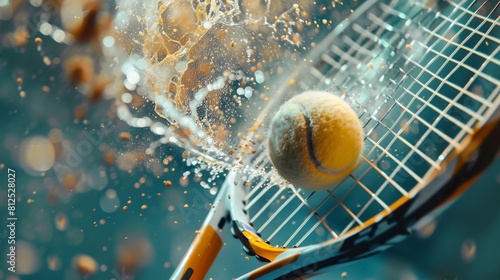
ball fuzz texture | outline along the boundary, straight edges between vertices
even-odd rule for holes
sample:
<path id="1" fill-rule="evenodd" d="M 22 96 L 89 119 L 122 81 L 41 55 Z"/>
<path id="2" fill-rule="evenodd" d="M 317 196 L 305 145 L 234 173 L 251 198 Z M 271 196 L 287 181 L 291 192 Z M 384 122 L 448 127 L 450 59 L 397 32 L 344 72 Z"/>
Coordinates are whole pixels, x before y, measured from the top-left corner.
<path id="1" fill-rule="evenodd" d="M 344 178 L 352 172 L 356 165 L 363 146 L 363 131 L 358 117 L 348 104 L 338 97 L 330 93 L 318 91 L 308 91 L 294 97 L 282 105 L 272 119 L 268 139 L 269 155 L 272 163 L 282 177 L 294 185 L 305 189 L 314 190 L 327 189 Z"/>

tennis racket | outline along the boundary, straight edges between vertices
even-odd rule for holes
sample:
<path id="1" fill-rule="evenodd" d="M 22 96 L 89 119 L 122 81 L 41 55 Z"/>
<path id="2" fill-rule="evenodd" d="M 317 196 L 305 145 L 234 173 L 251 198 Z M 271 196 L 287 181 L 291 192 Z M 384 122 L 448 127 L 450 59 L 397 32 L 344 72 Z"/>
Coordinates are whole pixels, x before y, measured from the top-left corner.
<path id="1" fill-rule="evenodd" d="M 326 267 L 369 256 L 387 248 L 409 235 L 424 224 L 425 219 L 436 215 L 466 190 L 497 156 L 500 136 L 500 96 L 500 10 L 498 1 L 445 0 L 441 1 L 371 0 L 360 6 L 350 17 L 335 28 L 282 83 L 256 121 L 263 125 L 242 143 L 255 146 L 256 154 L 240 154 L 243 164 L 229 172 L 212 208 L 188 251 L 173 275 L 172 279 L 203 279 L 224 243 L 220 231 L 229 227 L 235 237 L 241 241 L 246 252 L 267 264 L 237 279 L 293 279 L 320 274 Z M 341 182 L 324 191 L 311 192 L 299 189 L 281 179 L 273 169 L 266 152 L 266 141 L 256 138 L 257 134 L 265 135 L 271 116 L 285 100 L 304 91 L 313 89 L 328 91 L 342 96 L 358 114 L 365 132 L 364 148 L 356 170 Z"/>

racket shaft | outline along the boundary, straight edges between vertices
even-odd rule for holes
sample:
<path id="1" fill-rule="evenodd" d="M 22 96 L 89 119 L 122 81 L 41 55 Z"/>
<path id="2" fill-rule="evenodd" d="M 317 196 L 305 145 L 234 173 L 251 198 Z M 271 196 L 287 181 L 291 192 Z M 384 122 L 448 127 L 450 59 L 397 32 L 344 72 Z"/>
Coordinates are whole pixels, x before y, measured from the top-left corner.
<path id="1" fill-rule="evenodd" d="M 210 225 L 205 225 L 196 236 L 188 252 L 174 273 L 171 279 L 203 279 L 208 272 L 212 264 L 219 252 L 222 246 L 222 240 L 216 230 Z"/>
<path id="2" fill-rule="evenodd" d="M 223 184 L 223 185 L 217 196 L 213 206 L 210 211 L 187 252 L 171 277 L 171 279 L 180 279 L 184 280 L 191 279 L 203 279 L 208 272 L 212 264 L 216 258 L 223 244 L 222 238 L 219 233 L 224 223 L 227 216 L 227 212 L 225 200 L 227 184 Z"/>

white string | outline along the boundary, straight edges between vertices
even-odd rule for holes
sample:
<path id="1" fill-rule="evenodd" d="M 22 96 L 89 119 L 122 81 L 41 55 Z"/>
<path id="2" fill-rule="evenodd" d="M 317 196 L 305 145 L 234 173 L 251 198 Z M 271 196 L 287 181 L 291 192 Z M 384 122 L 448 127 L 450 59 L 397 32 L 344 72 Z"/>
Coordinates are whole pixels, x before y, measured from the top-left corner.
<path id="1" fill-rule="evenodd" d="M 312 208 L 308 203 L 309 198 L 320 193 L 312 193 L 306 200 L 292 187 L 293 194 L 269 217 L 261 217 L 265 221 L 258 231 L 263 232 L 277 216 L 297 198 L 300 203 L 269 236 L 269 240 L 277 236 L 280 231 L 291 231 L 286 226 L 304 206 L 311 211 L 288 238 L 284 246 L 289 245 L 315 215 L 318 220 L 295 245 L 303 243 L 319 225 L 323 224 L 335 239 L 339 235 L 324 221 L 339 206 L 352 218 L 340 235 L 345 234 L 354 224 L 363 225 L 361 217 L 374 201 L 384 209 L 390 212 L 390 207 L 379 196 L 389 184 L 403 196 L 413 196 L 418 188 L 425 185 L 425 179 L 412 170 L 412 165 L 406 164 L 410 159 L 417 157 L 428 163 L 430 168 L 439 169 L 441 160 L 436 161 L 418 148 L 433 132 L 448 144 L 439 154 L 445 155 L 454 149 L 459 149 L 464 135 L 472 133 L 472 125 L 484 122 L 483 112 L 493 107 L 498 107 L 499 79 L 482 72 L 489 63 L 500 65 L 500 61 L 495 56 L 500 50 L 498 46 L 489 56 L 477 50 L 478 46 L 486 39 L 499 44 L 499 39 L 488 34 L 500 24 L 489 17 L 482 16 L 451 2 L 456 7 L 448 17 L 438 12 L 434 20 L 441 20 L 435 30 L 450 24 L 447 28 L 460 27 L 459 32 L 448 38 L 422 25 L 419 29 L 429 35 L 423 40 L 417 40 L 417 45 L 425 50 L 424 56 L 433 55 L 432 59 L 424 66 L 410 56 L 401 56 L 420 72 L 413 78 L 405 69 L 389 69 L 389 71 L 402 71 L 401 83 L 405 78 L 411 78 L 412 82 L 406 86 L 390 78 L 390 83 L 404 93 L 396 98 L 388 94 L 391 106 L 371 131 L 378 125 L 386 131 L 377 141 L 367 136 L 366 141 L 373 146 L 366 154 L 362 155 L 362 163 L 368 167 L 359 178 L 351 177 L 355 180 L 341 199 L 337 198 L 334 191 L 328 191 L 326 196 L 316 208 Z M 311 66 L 311 75 L 322 83 L 328 80 L 352 85 L 351 71 L 343 71 L 346 64 L 355 67 L 376 58 L 376 54 L 383 52 L 378 47 L 393 48 L 401 34 L 388 34 L 382 39 L 382 34 L 387 31 L 404 32 L 388 24 L 387 17 L 391 15 L 407 20 L 417 21 L 387 5 L 380 3 L 384 12 L 380 17 L 371 12 L 367 16 L 374 24 L 368 28 L 353 23 L 351 27 L 361 35 L 357 40 L 343 36 L 341 41 L 350 47 L 345 51 L 336 45 L 331 45 L 331 51 L 341 56 L 338 62 L 326 53 L 320 59 L 334 68 L 324 73 Z M 255 222 L 285 189 L 281 188 L 268 199 L 265 195 L 270 188 L 262 186 L 269 181 L 269 176 L 264 176 L 256 186 L 247 194 L 246 199 L 251 199 L 245 208 L 260 207 L 256 214 L 252 217 L 251 222 Z M 397 107 L 411 116 L 407 124 L 417 121 L 427 128 L 414 145 L 402 135 L 403 129 L 394 130 L 405 114 L 396 114 L 394 124 L 389 127 L 384 119 L 395 115 Z M 357 214 L 343 202 L 354 188 L 360 188 L 369 195 L 369 199 Z M 479 77 L 497 86 L 487 98 L 475 94 L 469 90 L 474 80 Z M 473 78 L 462 88 L 447 79 L 459 69 L 474 73 Z M 384 178 L 384 183 L 374 192 L 360 180 L 373 172 Z M 409 192 L 394 179 L 402 168 L 415 182 L 416 187 Z M 461 130 L 453 138 L 435 127 L 443 118 Z M 390 151 L 397 140 L 410 149 L 407 155 L 401 160 Z M 397 165 L 389 175 L 378 167 L 377 163 L 385 156 Z M 480 103 L 481 107 L 476 111 L 456 102 L 463 96 Z M 479 68 L 475 69 L 464 62 L 473 54 L 486 60 Z M 472 19 L 464 24 L 457 21 L 465 15 L 470 15 L 474 18 L 482 20 L 481 24 L 475 29 L 468 26 Z M 325 215 L 319 216 L 317 211 L 331 196 L 336 202 Z M 455 108 L 471 117 L 464 123 L 448 113 L 451 108 Z M 459 92 L 452 99 L 438 91 L 445 85 Z M 426 107 L 439 115 L 433 120 L 427 120 L 420 115 Z M 482 36 L 474 47 L 463 46 L 464 42 L 473 35 Z M 434 73 L 426 67 L 435 64 L 438 58 L 444 58 L 445 62 Z M 447 107 L 441 110 L 431 102 L 436 97 L 447 102 Z M 457 66 L 446 76 L 439 75 L 446 65 L 452 63 Z M 460 44 L 455 40 L 462 31 L 472 32 Z M 469 53 L 459 62 L 454 56 L 460 49 Z M 422 106 L 414 113 L 409 107 L 416 101 L 422 102 Z M 476 29 L 487 23 L 491 24 L 490 28 L 484 33 Z M 442 51 L 450 46 L 455 48 L 451 55 L 445 56 Z M 377 150 L 380 151 L 375 162 L 368 157 Z M 420 79 L 424 73 L 431 75 L 431 79 L 424 82 Z M 430 87 L 432 79 L 441 82 L 437 88 Z M 440 52 L 435 46 L 443 42 L 447 43 Z M 402 101 L 404 94 L 412 98 L 408 103 Z M 387 136 L 390 140 L 388 144 L 382 146 L 382 142 Z M 430 97 L 423 97 L 424 90 L 431 93 Z M 430 47 L 428 43 L 433 38 L 436 39 Z M 411 91 L 415 85 L 419 88 L 416 92 Z M 264 204 L 256 202 L 267 199 Z M 369 42 L 362 42 L 369 37 Z M 457 11 L 459 16 L 453 16 Z M 301 86 L 307 87 L 305 83 Z"/>

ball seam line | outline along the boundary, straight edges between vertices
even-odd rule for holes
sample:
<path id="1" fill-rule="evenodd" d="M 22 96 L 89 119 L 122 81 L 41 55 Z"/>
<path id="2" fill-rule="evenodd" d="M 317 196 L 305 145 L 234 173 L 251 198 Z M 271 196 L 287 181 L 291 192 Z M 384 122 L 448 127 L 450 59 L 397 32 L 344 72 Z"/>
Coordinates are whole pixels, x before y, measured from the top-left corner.
<path id="1" fill-rule="evenodd" d="M 344 168 L 339 170 L 335 170 L 327 168 L 328 167 L 323 166 L 316 156 L 315 149 L 314 149 L 312 125 L 311 126 L 312 121 L 309 117 L 307 110 L 302 104 L 295 104 L 299 109 L 305 121 L 306 127 L 306 138 L 308 153 L 310 159 L 314 166 L 320 171 L 325 173 L 334 175 L 338 175 L 342 173 L 346 170 L 351 167 L 352 164 Z"/>

